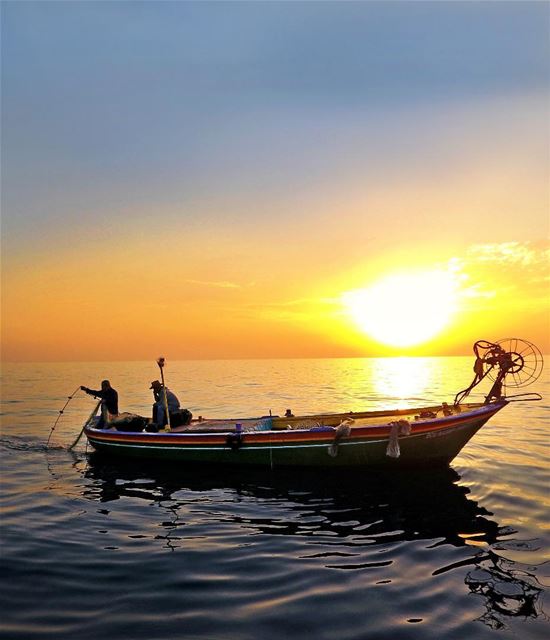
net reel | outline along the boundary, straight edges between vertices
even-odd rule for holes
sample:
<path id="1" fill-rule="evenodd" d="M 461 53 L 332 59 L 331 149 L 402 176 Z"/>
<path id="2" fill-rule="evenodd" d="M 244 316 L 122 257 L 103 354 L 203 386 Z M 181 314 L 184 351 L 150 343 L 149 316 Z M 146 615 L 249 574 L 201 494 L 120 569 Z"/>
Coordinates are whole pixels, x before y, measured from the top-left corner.
<path id="1" fill-rule="evenodd" d="M 539 349 L 533 343 L 517 338 L 506 338 L 493 343 L 483 340 L 477 341 L 473 347 L 476 358 L 474 369 L 475 376 L 469 387 L 458 393 L 455 397 L 455 406 L 466 398 L 474 387 L 487 377 L 494 383 L 484 402 L 488 403 L 493 399 L 505 398 L 504 388 L 521 388 L 533 383 L 539 378 L 543 368 L 543 357 Z"/>

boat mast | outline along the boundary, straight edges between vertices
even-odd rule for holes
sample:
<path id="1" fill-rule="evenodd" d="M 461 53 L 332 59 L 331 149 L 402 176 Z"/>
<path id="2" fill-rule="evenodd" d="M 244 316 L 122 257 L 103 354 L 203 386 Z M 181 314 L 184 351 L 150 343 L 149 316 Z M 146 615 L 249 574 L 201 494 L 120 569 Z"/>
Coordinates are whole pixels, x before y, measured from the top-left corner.
<path id="1" fill-rule="evenodd" d="M 163 370 L 165 362 L 165 358 L 160 356 L 157 360 L 157 363 L 160 369 L 161 378 L 163 393 L 163 400 L 166 418 L 167 418 L 167 423 L 166 427 L 163 431 L 171 431 L 170 415 L 169 413 L 164 375 Z"/>

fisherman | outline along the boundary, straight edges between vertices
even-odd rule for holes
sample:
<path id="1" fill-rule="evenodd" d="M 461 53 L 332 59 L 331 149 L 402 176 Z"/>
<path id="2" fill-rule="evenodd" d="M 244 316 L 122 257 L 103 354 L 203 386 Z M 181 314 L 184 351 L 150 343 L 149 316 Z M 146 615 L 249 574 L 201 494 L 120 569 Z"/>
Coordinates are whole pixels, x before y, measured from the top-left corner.
<path id="1" fill-rule="evenodd" d="M 110 423 L 110 421 L 118 416 L 118 393 L 111 385 L 108 379 L 101 382 L 101 390 L 93 390 L 83 386 L 80 387 L 84 392 L 97 398 L 101 398 L 101 414 L 96 428 L 103 428 Z"/>
<path id="2" fill-rule="evenodd" d="M 180 403 L 175 394 L 166 387 L 163 387 L 162 383 L 158 380 L 156 380 L 151 383 L 150 389 L 152 389 L 155 401 L 153 407 L 153 422 L 162 427 L 167 424 L 167 417 L 165 414 L 165 406 L 164 393 L 166 393 L 166 401 L 169 413 L 172 414 L 180 409 Z"/>

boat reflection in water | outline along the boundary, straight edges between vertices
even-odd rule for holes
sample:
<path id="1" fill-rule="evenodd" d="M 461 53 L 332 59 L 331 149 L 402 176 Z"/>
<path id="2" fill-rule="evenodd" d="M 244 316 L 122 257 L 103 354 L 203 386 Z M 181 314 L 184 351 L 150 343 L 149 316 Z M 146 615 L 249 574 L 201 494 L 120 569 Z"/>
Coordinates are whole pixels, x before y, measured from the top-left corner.
<path id="1" fill-rule="evenodd" d="M 105 503 L 127 498 L 145 500 L 149 509 L 156 509 L 155 532 L 150 535 L 156 544 L 176 550 L 210 537 L 221 525 L 226 535 L 238 537 L 238 545 L 245 548 L 242 535 L 282 536 L 294 542 L 291 553 L 298 547 L 298 559 L 320 562 L 328 569 L 388 571 L 394 562 L 406 565 L 415 561 L 408 558 L 408 543 L 431 541 L 423 549 L 429 550 L 431 562 L 438 563 L 449 557 L 444 545 L 463 549 L 459 561 L 432 569 L 431 580 L 439 580 L 443 573 L 456 582 L 457 571 L 461 571 L 468 589 L 482 598 L 485 612 L 477 619 L 494 629 L 506 627 L 506 619 L 544 616 L 540 596 L 543 590 L 537 579 L 536 568 L 506 558 L 507 551 L 528 550 L 529 543 L 512 539 L 515 530 L 501 526 L 491 518 L 492 514 L 468 496 L 469 489 L 459 484 L 460 474 L 450 468 L 405 474 L 336 473 L 289 470 L 273 473 L 249 470 L 245 473 L 230 469 L 186 470 L 176 466 L 165 466 L 161 472 L 157 466 L 129 461 L 115 463 L 92 453 L 85 474 L 90 481 L 83 494 L 89 499 Z M 202 518 L 204 527 L 200 535 L 188 533 L 194 518 Z M 317 545 L 316 553 L 311 552 L 311 545 Z M 393 580 L 385 579 L 376 584 L 388 583 Z"/>

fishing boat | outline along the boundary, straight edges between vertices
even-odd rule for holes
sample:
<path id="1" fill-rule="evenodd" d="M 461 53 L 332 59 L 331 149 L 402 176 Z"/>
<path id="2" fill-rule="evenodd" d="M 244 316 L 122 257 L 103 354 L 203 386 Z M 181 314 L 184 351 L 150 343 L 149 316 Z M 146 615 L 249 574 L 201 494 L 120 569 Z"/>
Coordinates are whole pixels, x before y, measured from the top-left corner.
<path id="1" fill-rule="evenodd" d="M 222 465 L 277 467 L 365 468 L 448 465 L 482 426 L 511 402 L 521 400 L 541 400 L 541 395 L 534 393 L 524 393 L 513 396 L 506 395 L 507 390 L 529 384 L 539 377 L 543 361 L 539 350 L 531 343 L 515 338 L 497 342 L 477 341 L 474 346 L 475 357 L 474 378 L 469 387 L 456 394 L 453 402 L 405 409 L 317 414 L 298 416 L 265 416 L 241 419 L 194 419 L 188 424 L 152 432 L 147 419 L 129 413 L 100 429 L 98 417 L 94 411 L 82 429 L 89 443 L 100 454 L 155 460 Z M 486 378 L 493 382 L 483 402 L 465 402 L 471 391 Z M 157 361 L 163 374 L 164 359 Z"/>

